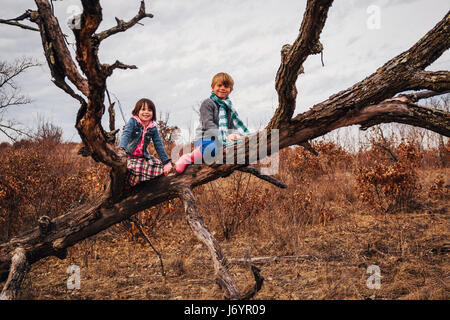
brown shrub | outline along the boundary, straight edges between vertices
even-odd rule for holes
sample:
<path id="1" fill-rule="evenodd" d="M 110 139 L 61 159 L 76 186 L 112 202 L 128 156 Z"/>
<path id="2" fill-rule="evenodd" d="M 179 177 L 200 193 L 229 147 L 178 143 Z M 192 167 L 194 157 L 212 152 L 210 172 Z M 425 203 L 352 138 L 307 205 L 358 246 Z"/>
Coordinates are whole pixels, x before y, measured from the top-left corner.
<path id="1" fill-rule="evenodd" d="M 378 212 L 395 212 L 401 210 L 410 210 L 416 206 L 417 193 L 421 188 L 417 174 L 417 168 L 421 158 L 422 154 L 417 151 L 415 145 L 410 142 L 407 143 L 403 142 L 395 149 L 395 159 L 375 159 L 370 167 L 357 167 L 354 172 L 360 191 L 360 197 L 362 201 Z M 377 151 L 372 152 L 375 156 Z"/>
<path id="2" fill-rule="evenodd" d="M 88 159 L 74 156 L 69 145 L 63 144 L 54 139 L 47 139 L 23 140 L 1 150 L 0 159 L 0 237 L 5 240 L 35 226 L 39 216 L 46 215 L 53 218 L 61 214 L 80 199 L 83 194 L 86 199 L 103 189 L 106 174 L 105 167 Z"/>

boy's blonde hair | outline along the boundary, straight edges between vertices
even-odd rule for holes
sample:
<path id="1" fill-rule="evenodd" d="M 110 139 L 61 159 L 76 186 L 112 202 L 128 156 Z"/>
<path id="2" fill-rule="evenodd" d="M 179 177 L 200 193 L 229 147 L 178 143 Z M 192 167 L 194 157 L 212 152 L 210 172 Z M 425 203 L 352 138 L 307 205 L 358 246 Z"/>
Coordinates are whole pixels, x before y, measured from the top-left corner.
<path id="1" fill-rule="evenodd" d="M 226 87 L 230 87 L 232 91 L 233 90 L 234 82 L 232 78 L 229 74 L 223 72 L 219 73 L 218 73 L 213 77 L 211 85 L 212 89 L 217 83 L 223 83 Z"/>

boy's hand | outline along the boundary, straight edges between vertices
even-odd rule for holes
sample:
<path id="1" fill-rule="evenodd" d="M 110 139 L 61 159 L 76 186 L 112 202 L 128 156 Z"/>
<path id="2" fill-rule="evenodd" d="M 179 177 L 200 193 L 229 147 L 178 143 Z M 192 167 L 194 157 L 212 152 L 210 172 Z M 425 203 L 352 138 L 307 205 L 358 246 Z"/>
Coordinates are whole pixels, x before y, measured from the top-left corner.
<path id="1" fill-rule="evenodd" d="M 231 142 L 239 139 L 240 135 L 238 134 L 231 134 L 227 136 L 227 142 Z"/>

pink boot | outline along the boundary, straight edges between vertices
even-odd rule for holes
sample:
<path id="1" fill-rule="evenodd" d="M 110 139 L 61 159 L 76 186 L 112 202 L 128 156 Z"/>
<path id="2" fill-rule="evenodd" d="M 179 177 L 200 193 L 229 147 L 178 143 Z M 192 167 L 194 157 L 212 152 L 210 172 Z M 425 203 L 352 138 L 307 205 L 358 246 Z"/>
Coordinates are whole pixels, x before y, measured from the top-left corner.
<path id="1" fill-rule="evenodd" d="M 182 173 L 185 169 L 187 165 L 193 163 L 202 158 L 202 154 L 200 148 L 200 147 L 195 148 L 192 153 L 185 154 L 179 158 L 179 159 L 175 164 L 175 168 L 178 173 Z"/>

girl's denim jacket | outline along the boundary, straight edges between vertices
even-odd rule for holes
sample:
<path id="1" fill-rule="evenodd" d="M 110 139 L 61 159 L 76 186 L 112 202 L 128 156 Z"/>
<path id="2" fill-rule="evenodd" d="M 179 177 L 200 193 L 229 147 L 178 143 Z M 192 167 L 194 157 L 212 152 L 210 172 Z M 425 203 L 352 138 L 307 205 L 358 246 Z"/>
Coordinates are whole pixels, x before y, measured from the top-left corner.
<path id="1" fill-rule="evenodd" d="M 132 153 L 139 143 L 141 141 L 144 128 L 135 118 L 131 118 L 126 125 L 120 140 L 119 147 L 123 147 L 126 151 L 129 156 Z M 144 139 L 144 157 L 147 159 L 151 158 L 147 149 L 147 148 L 151 140 L 153 140 L 154 146 L 159 157 L 164 165 L 170 162 L 170 159 L 165 151 L 161 138 L 158 132 L 157 125 L 147 130 Z"/>

